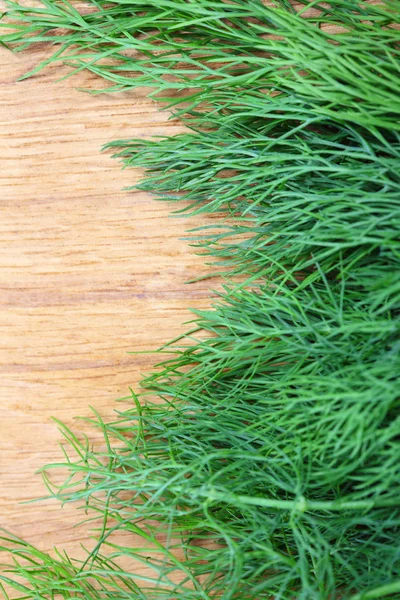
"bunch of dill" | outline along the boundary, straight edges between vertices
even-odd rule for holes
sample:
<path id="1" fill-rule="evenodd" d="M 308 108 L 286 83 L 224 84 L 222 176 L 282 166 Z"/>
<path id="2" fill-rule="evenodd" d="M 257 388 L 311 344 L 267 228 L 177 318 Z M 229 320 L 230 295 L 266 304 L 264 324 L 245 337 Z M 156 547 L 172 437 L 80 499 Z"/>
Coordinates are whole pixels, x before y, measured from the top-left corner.
<path id="1" fill-rule="evenodd" d="M 52 61 L 67 62 L 74 73 L 86 68 L 109 81 L 111 92 L 145 86 L 188 125 L 188 133 L 165 139 L 120 141 L 110 145 L 127 166 L 146 167 L 147 176 L 138 187 L 181 206 L 186 213 L 218 212 L 218 228 L 204 228 L 192 235 L 199 250 L 212 256 L 225 280 L 224 292 L 210 311 L 195 311 L 193 330 L 172 344 L 174 358 L 163 362 L 142 382 L 143 392 L 133 398 L 133 407 L 106 424 L 97 414 L 92 421 L 103 430 L 107 451 L 97 453 L 65 427 L 61 427 L 71 450 L 65 461 L 66 483 L 54 487 L 47 466 L 43 476 L 52 493 L 63 501 L 83 501 L 98 518 L 97 543 L 84 562 L 43 554 L 24 541 L 5 535 L 3 541 L 14 561 L 1 578 L 25 599 L 60 598 L 110 599 L 369 600 L 400 597 L 400 233 L 400 5 L 398 0 L 375 4 L 356 0 L 302 1 L 295 4 L 282 0 L 266 6 L 259 0 L 156 0 L 90 0 L 90 10 L 80 11 L 66 0 L 41 0 L 40 7 L 25 7 L 8 0 L 8 17 L 2 42 L 20 50 L 42 41 L 57 45 L 55 53 L 28 76 Z M 120 567 L 127 558 L 144 563 L 145 571 Z M 115 537 L 122 532 L 142 537 L 142 543 L 134 544 L 131 537 Z"/>

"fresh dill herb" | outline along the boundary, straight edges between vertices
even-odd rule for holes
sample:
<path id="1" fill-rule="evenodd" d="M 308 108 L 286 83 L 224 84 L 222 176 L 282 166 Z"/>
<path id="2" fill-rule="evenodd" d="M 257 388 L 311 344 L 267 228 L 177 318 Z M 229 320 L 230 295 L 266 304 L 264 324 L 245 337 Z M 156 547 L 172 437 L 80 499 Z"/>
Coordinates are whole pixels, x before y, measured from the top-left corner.
<path id="1" fill-rule="evenodd" d="M 107 450 L 99 453 L 60 423 L 70 453 L 65 457 L 66 482 L 56 487 L 49 477 L 53 464 L 43 470 L 49 492 L 63 502 L 77 501 L 87 505 L 98 520 L 97 543 L 84 562 L 74 561 L 61 552 L 52 557 L 5 533 L 2 543 L 14 560 L 0 579 L 26 599 L 57 598 L 179 600 L 369 600 L 400 597 L 400 101 L 400 3 L 390 0 L 378 4 L 351 0 L 264 4 L 258 0 L 159 0 L 152 4 L 137 0 L 89 0 L 90 11 L 80 11 L 66 0 L 42 0 L 34 9 L 9 1 L 2 42 L 22 51 L 35 43 L 53 43 L 57 50 L 27 76 L 54 62 L 68 63 L 72 74 L 86 68 L 110 82 L 109 92 L 145 87 L 187 125 L 189 132 L 169 138 L 117 141 L 109 145 L 127 167 L 144 167 L 148 172 L 138 187 L 176 204 L 178 213 L 219 213 L 218 225 L 191 232 L 199 251 L 212 257 L 226 284 L 212 309 L 194 312 L 196 320 L 190 333 L 170 343 L 174 358 L 162 362 L 142 381 L 142 393 L 132 396 L 132 406 L 106 424 L 96 413 L 91 422 L 103 431 Z M 153 576 L 121 568 L 120 558 L 137 560 L 153 570 Z M 143 538 L 143 546 L 121 541 L 121 531 Z"/>

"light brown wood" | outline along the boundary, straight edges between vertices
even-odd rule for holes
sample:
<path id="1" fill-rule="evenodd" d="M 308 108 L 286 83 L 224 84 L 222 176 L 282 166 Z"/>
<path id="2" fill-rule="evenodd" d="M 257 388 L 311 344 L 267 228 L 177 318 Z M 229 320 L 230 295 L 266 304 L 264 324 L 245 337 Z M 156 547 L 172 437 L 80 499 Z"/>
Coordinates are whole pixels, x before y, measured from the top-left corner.
<path id="1" fill-rule="evenodd" d="M 58 428 L 51 420 L 52 415 L 71 425 L 75 416 L 90 414 L 89 404 L 106 417 L 112 413 L 116 399 L 126 395 L 142 374 L 150 369 L 155 357 L 131 355 L 128 351 L 153 349 L 186 329 L 182 323 L 190 318 L 188 307 L 209 305 L 209 281 L 187 285 L 186 280 L 205 272 L 204 260 L 193 253 L 182 239 L 185 230 L 205 220 L 169 218 L 170 207 L 145 194 L 122 190 L 136 181 L 140 174 L 131 170 L 121 171 L 119 164 L 100 152 L 101 145 L 113 139 L 176 133 L 182 129 L 178 122 L 168 121 L 168 113 L 157 112 L 154 103 L 138 93 L 89 95 L 78 91 L 74 87 L 97 87 L 102 84 L 86 73 L 56 84 L 56 71 L 48 71 L 27 81 L 16 80 L 47 54 L 45 48 L 16 55 L 0 49 L 0 152 L 2 167 L 0 173 L 0 331 L 0 409 L 0 525 L 47 551 L 56 545 L 76 555 L 87 531 L 71 527 L 80 516 L 72 505 L 61 509 L 56 501 L 21 506 L 21 502 L 46 493 L 37 469 L 60 457 Z"/>

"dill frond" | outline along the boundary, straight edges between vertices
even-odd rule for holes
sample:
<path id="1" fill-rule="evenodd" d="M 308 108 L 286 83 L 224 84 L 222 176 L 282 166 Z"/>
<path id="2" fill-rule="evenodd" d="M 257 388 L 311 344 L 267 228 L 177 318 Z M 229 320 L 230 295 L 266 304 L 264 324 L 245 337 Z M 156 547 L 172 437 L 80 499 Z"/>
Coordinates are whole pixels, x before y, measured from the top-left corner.
<path id="1" fill-rule="evenodd" d="M 82 598 L 97 600 L 132 598 L 175 600 L 369 600 L 400 597 L 400 233 L 400 6 L 396 0 L 376 4 L 346 0 L 291 3 L 282 0 L 266 6 L 258 0 L 160 0 L 153 4 L 137 0 L 89 1 L 90 10 L 81 12 L 65 0 L 41 0 L 41 7 L 26 7 L 9 0 L 2 42 L 20 50 L 45 41 L 57 46 L 55 52 L 27 76 L 56 61 L 69 64 L 73 75 L 86 68 L 110 82 L 109 92 L 145 87 L 187 125 L 189 132 L 169 138 L 117 141 L 109 145 L 126 167 L 144 167 L 147 174 L 138 187 L 176 205 L 178 214 L 217 212 L 219 223 L 190 232 L 198 251 L 212 257 L 226 283 L 212 309 L 194 312 L 193 330 L 170 344 L 174 358 L 159 363 L 143 381 L 141 393 L 132 397 L 131 407 L 106 424 L 97 413 L 90 422 L 104 433 L 107 450 L 95 452 L 61 423 L 67 449 L 65 463 L 45 467 L 44 479 L 50 493 L 64 502 L 76 501 L 88 507 L 96 525 L 97 544 L 82 563 L 59 553 L 52 557 L 5 533 L 2 544 L 13 560 L 0 579 L 27 599 Z M 65 468 L 65 483 L 55 486 L 50 479 L 51 468 Z M 147 570 L 120 567 L 128 559 L 144 564 Z"/>

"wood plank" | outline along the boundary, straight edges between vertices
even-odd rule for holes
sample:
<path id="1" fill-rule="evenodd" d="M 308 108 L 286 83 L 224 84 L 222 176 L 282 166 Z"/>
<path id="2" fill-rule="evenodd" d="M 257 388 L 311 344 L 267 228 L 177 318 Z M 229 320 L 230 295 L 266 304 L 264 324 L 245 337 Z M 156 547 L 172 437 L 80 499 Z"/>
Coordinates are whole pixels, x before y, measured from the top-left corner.
<path id="1" fill-rule="evenodd" d="M 135 182 L 141 174 L 128 169 L 122 172 L 118 163 L 99 151 L 103 144 L 113 139 L 177 133 L 183 129 L 164 112 L 157 112 L 154 103 L 139 93 L 88 95 L 74 88 L 99 86 L 99 81 L 87 73 L 55 84 L 60 72 L 48 71 L 25 81 L 16 80 L 46 55 L 46 49 L 40 48 L 17 56 L 0 49 L 0 148 L 2 167 L 0 174 L 0 329 L 1 411 L 0 430 L 0 525 L 48 552 L 55 544 L 76 556 L 88 533 L 72 527 L 80 517 L 72 505 L 61 510 L 57 502 L 48 501 L 23 506 L 20 502 L 44 495 L 45 489 L 35 470 L 62 456 L 56 442 L 61 438 L 51 416 L 72 424 L 75 416 L 90 414 L 89 404 L 106 417 L 112 413 L 116 398 L 127 395 L 129 386 L 135 386 L 141 374 L 150 369 L 155 357 L 151 355 L 134 356 L 128 351 L 153 349 L 186 329 L 182 323 L 190 318 L 187 308 L 207 306 L 209 281 L 186 285 L 188 279 L 205 272 L 204 261 L 181 239 L 185 230 L 205 220 L 169 218 L 170 207 L 143 193 L 122 190 Z"/>

